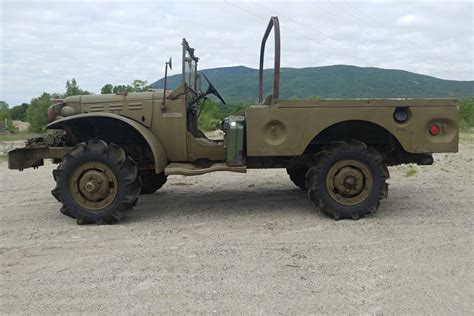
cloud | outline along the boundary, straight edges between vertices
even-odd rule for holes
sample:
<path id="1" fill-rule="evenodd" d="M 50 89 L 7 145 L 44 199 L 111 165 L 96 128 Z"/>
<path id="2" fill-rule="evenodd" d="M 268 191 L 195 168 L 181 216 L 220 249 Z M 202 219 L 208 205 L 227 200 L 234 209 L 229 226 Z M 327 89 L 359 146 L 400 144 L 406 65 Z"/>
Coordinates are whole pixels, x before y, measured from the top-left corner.
<path id="1" fill-rule="evenodd" d="M 0 98 L 12 105 L 27 101 L 45 91 L 52 92 L 64 91 L 64 82 L 74 76 L 82 88 L 98 92 L 105 83 L 126 84 L 138 78 L 152 82 L 163 76 L 165 62 L 171 55 L 178 66 L 181 59 L 181 38 L 186 37 L 200 56 L 200 69 L 233 65 L 257 67 L 260 42 L 270 15 L 279 15 L 282 29 L 282 67 L 303 67 L 336 64 L 345 64 L 402 69 L 446 79 L 474 80 L 472 51 L 474 47 L 473 6 L 471 2 L 434 3 L 430 2 L 301 2 L 297 4 L 262 2 L 113 2 L 1 2 Z M 270 40 L 265 65 L 271 67 L 272 45 Z M 181 67 L 175 66 L 172 73 L 178 73 Z"/>
<path id="2" fill-rule="evenodd" d="M 403 25 L 413 25 L 419 19 L 416 15 L 410 14 L 402 16 L 398 20 L 398 24 Z"/>

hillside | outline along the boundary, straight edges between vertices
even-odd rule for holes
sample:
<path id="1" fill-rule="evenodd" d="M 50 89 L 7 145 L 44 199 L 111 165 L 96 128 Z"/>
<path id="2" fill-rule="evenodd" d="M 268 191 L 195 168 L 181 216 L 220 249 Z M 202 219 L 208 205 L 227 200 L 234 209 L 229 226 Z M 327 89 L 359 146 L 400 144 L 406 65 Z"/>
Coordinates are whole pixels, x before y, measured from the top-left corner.
<path id="1" fill-rule="evenodd" d="M 350 66 L 346 65 L 334 65 L 321 67 L 299 68 L 281 68 L 280 98 L 307 98 L 311 96 L 319 96 L 323 98 L 457 98 L 474 97 L 474 81 L 463 81 L 445 80 L 400 70 Z M 211 80 L 222 95 L 230 103 L 252 103 L 256 101 L 258 96 L 258 70 L 241 66 L 209 69 L 203 70 L 207 77 Z M 264 71 L 265 85 L 265 95 L 270 94 L 272 89 L 273 71 L 269 69 Z M 181 79 L 181 74 L 170 76 L 168 80 L 168 87 L 171 89 L 177 86 Z M 162 78 L 151 85 L 155 88 L 163 88 L 163 82 Z"/>

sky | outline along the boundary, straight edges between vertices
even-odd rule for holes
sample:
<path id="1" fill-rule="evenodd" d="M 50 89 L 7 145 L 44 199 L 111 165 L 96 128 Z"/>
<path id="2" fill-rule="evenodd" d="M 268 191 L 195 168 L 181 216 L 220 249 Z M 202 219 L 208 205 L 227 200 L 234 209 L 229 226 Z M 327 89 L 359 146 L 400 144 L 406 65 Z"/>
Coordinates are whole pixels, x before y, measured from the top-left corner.
<path id="1" fill-rule="evenodd" d="M 168 74 L 178 74 L 181 70 L 181 41 L 184 36 L 200 58 L 199 69 L 241 65 L 257 68 L 261 39 L 271 14 L 279 16 L 282 42 L 281 66 L 297 68 L 341 64 L 406 70 L 445 79 L 460 80 L 474 80 L 474 6 L 472 1 L 457 2 L 409 1 L 327 1 L 277 2 L 224 0 L 220 1 L 156 1 L 150 2 L 108 1 L 0 1 L 0 98 L 13 106 L 28 101 L 44 92 L 64 92 L 65 81 L 75 77 L 81 88 L 97 93 L 106 84 L 129 84 L 135 79 L 147 80 L 150 84 L 163 76 L 165 61 L 172 56 L 175 67 Z M 268 43 L 265 67 L 272 67 L 272 39 Z"/>

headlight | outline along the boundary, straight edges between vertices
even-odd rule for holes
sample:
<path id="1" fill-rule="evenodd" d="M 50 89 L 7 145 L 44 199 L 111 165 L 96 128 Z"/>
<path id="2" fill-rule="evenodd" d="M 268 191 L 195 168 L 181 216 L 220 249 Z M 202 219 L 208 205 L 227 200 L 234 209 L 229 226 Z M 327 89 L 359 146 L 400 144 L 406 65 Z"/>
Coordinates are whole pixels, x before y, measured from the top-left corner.
<path id="1" fill-rule="evenodd" d="M 57 103 L 59 104 L 54 104 L 49 107 L 47 113 L 48 122 L 50 123 L 54 121 L 57 117 L 61 115 L 61 111 L 65 103 Z"/>

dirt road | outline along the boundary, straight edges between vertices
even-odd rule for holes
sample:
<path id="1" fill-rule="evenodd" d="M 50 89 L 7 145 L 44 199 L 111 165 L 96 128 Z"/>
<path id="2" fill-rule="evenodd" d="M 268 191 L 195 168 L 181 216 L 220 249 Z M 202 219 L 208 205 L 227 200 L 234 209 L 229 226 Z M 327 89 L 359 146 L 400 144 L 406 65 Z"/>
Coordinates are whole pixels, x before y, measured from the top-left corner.
<path id="1" fill-rule="evenodd" d="M 474 142 L 472 137 L 462 142 L 460 153 L 435 156 L 436 166 L 391 168 L 390 193 L 375 216 L 358 220 L 333 221 L 315 211 L 303 192 L 294 187 L 283 170 L 250 170 L 247 175 L 223 173 L 194 177 L 171 177 L 163 189 L 151 196 L 144 196 L 128 219 L 115 226 L 80 226 L 58 212 L 60 206 L 50 194 L 53 184 L 51 163 L 37 170 L 9 171 L 5 162 L 0 162 L 1 313 L 64 313 L 68 312 L 121 313 L 247 313 L 284 314 L 329 313 L 405 313 L 472 314 L 474 310 L 473 244 Z"/>

